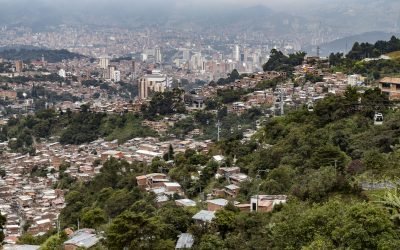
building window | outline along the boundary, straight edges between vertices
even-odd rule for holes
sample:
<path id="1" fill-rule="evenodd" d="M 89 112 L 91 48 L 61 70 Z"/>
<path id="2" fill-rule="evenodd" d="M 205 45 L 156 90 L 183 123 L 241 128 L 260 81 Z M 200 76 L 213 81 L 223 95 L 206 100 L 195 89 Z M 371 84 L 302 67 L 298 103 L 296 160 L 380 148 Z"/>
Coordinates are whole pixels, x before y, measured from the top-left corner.
<path id="1" fill-rule="evenodd" d="M 389 83 L 382 83 L 382 88 L 390 88 L 391 86 L 391 84 Z"/>
<path id="2" fill-rule="evenodd" d="M 400 89 L 400 84 L 396 84 L 396 90 L 399 91 Z"/>

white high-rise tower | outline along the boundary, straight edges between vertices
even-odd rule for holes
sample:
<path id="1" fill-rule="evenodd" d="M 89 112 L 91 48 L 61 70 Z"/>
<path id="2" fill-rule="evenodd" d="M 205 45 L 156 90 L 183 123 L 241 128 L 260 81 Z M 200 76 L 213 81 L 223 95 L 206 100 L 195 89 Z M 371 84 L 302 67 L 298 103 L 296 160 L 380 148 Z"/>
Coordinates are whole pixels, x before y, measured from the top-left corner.
<path id="1" fill-rule="evenodd" d="M 109 58 L 107 57 L 101 57 L 99 61 L 99 64 L 100 68 L 105 69 L 107 69 L 109 65 Z"/>
<path id="2" fill-rule="evenodd" d="M 240 61 L 240 50 L 239 45 L 235 45 L 234 50 L 233 57 L 234 61 Z"/>

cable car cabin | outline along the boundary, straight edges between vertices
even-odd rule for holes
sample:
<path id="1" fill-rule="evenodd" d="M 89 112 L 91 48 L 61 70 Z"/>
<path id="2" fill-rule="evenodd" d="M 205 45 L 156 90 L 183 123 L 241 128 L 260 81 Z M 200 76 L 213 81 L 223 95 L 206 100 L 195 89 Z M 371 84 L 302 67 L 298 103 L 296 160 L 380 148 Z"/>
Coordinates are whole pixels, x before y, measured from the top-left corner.
<path id="1" fill-rule="evenodd" d="M 383 123 L 383 115 L 380 113 L 376 113 L 374 117 L 374 125 L 382 125 Z"/>
<path id="2" fill-rule="evenodd" d="M 309 112 L 313 112 L 314 111 L 314 107 L 312 103 L 309 103 L 307 106 L 307 108 Z"/>

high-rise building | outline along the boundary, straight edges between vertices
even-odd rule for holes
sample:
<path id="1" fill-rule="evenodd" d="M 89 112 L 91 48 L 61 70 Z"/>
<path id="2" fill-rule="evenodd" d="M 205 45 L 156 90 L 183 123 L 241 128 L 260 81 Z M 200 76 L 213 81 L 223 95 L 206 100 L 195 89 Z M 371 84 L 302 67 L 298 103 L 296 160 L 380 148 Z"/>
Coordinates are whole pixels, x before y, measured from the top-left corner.
<path id="1" fill-rule="evenodd" d="M 234 49 L 233 58 L 234 60 L 238 62 L 239 60 L 240 62 L 240 50 L 239 45 L 235 45 Z"/>
<path id="2" fill-rule="evenodd" d="M 115 73 L 116 67 L 112 65 L 109 65 L 107 70 L 107 74 L 106 78 L 109 79 L 113 80 Z"/>
<path id="3" fill-rule="evenodd" d="M 109 65 L 109 58 L 107 57 L 101 57 L 99 61 L 99 64 L 100 68 L 105 69 L 107 69 Z"/>
<path id="4" fill-rule="evenodd" d="M 196 70 L 200 69 L 202 65 L 202 59 L 201 52 L 198 52 L 194 53 L 194 54 L 191 59 L 191 63 L 190 68 Z"/>
<path id="5" fill-rule="evenodd" d="M 18 73 L 22 72 L 23 68 L 23 62 L 22 60 L 19 60 L 15 61 L 15 67 L 17 73 L 18 71 Z"/>
<path id="6" fill-rule="evenodd" d="M 155 62 L 157 63 L 161 63 L 162 61 L 162 56 L 160 47 L 156 47 L 155 50 Z"/>
<path id="7" fill-rule="evenodd" d="M 121 72 L 119 71 L 114 71 L 114 74 L 112 80 L 115 82 L 120 82 L 121 80 Z"/>
<path id="8" fill-rule="evenodd" d="M 150 97 L 152 92 L 163 92 L 167 89 L 169 85 L 168 78 L 166 75 L 156 72 L 154 72 L 151 74 L 145 75 L 141 77 L 138 81 L 139 97 L 139 99 L 146 99 Z"/>

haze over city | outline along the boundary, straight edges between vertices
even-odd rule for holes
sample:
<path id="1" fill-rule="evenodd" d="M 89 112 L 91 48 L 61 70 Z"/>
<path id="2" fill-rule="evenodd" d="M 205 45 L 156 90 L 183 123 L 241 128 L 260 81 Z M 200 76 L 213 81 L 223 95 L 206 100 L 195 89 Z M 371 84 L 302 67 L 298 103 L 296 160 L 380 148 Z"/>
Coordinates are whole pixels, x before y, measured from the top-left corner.
<path id="1" fill-rule="evenodd" d="M 23 23 L 37 29 L 43 28 L 47 25 L 70 23 L 113 25 L 128 27 L 137 27 L 143 24 L 152 24 L 181 27 L 186 27 L 185 24 L 202 27 L 208 27 L 211 23 L 234 27 L 238 19 L 250 20 L 256 22 L 266 23 L 280 28 L 286 25 L 292 27 L 297 32 L 307 32 L 307 29 L 322 30 L 328 30 L 339 38 L 352 34 L 357 34 L 370 31 L 398 32 L 400 17 L 397 10 L 400 6 L 399 1 L 389 0 L 372 1 L 350 0 L 329 1 L 325 0 L 304 0 L 262 1 L 254 0 L 250 1 L 232 0 L 203 1 L 193 0 L 169 0 L 129 1 L 125 0 L 109 1 L 76 0 L 68 1 L 61 0 L 51 1 L 40 0 L 32 1 L 19 0 L 10 2 L 11 1 L 1 0 L 2 6 L 0 13 L 0 23 L 4 24 Z M 384 10 L 386 15 L 379 15 Z M 296 25 L 302 28 L 296 30 Z"/>

